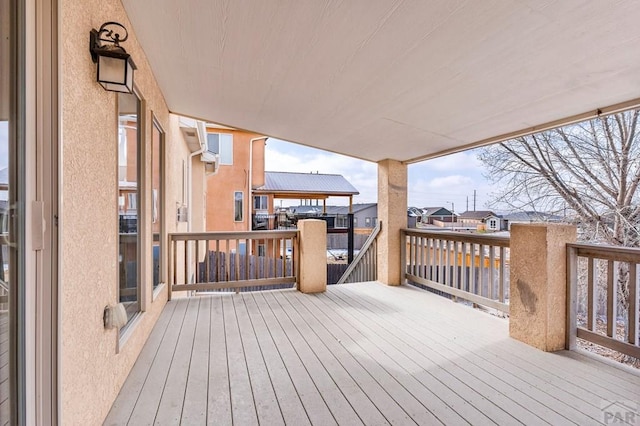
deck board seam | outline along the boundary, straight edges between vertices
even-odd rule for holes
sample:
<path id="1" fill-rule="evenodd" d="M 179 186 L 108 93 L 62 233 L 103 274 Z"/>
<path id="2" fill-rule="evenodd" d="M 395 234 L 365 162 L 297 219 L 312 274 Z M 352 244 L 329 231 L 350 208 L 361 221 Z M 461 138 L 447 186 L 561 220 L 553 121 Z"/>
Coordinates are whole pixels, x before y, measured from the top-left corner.
<path id="1" fill-rule="evenodd" d="M 513 388 L 514 392 L 521 394 L 527 399 L 532 399 L 538 404 L 555 413 L 555 414 L 564 418 L 568 421 L 573 421 L 561 413 L 559 413 L 542 401 L 539 400 L 530 395 L 525 394 L 515 386 L 509 382 L 502 379 L 494 374 L 487 371 L 487 375 L 499 382 L 503 383 L 507 386 Z M 388 333 L 391 337 L 396 339 L 414 351 L 420 356 L 430 359 L 426 354 L 424 350 L 420 351 L 400 336 L 399 324 L 396 323 L 396 327 L 393 327 L 393 331 L 385 327 L 384 322 L 379 326 Z M 495 390 L 533 414 L 539 417 L 539 415 L 529 409 L 513 398 L 508 396 L 505 392 L 491 385 L 489 381 L 480 377 L 479 376 L 461 365 L 458 367 L 461 368 L 481 382 Z M 446 350 L 467 361 L 474 363 L 475 367 L 481 371 L 485 369 L 480 365 L 475 365 L 475 363 L 470 357 L 457 351 L 453 347 L 447 347 L 443 342 L 430 341 L 441 346 Z M 511 379 L 516 379 L 525 382 L 511 373 L 507 373 Z M 383 337 L 382 339 L 388 342 L 395 347 L 396 345 L 390 342 L 389 338 Z M 431 360 L 434 364 L 439 365 L 438 360 Z M 332 296 L 340 297 L 340 295 L 333 294 Z M 452 377 L 456 378 L 455 373 Z M 551 419 L 546 421 L 553 422 Z M 409 334 L 401 332 L 408 336 Z M 542 394 L 544 392 L 538 389 Z M 550 397 L 553 396 L 545 394 Z"/>
<path id="2" fill-rule="evenodd" d="M 510 362 L 509 357 L 504 355 L 506 353 L 497 353 L 493 351 L 491 352 L 497 357 L 499 357 L 505 362 L 511 363 L 514 367 L 519 368 L 523 368 Z M 557 385 L 552 381 L 546 381 L 551 385 L 558 388 L 558 392 L 567 392 L 566 386 L 571 385 L 571 383 L 563 382 L 564 388 Z M 584 399 L 584 395 L 579 392 L 577 395 L 571 394 L 575 397 L 583 401 L 584 403 L 595 406 L 592 402 Z M 448 337 L 443 335 L 439 332 L 437 326 L 430 331 L 433 333 L 439 334 L 442 338 L 444 342 Z M 547 393 L 552 397 L 555 396 L 543 390 L 540 391 Z M 456 344 L 461 345 L 459 338 Z M 487 358 L 485 359 L 489 362 L 493 362 Z M 537 365 L 533 365 L 538 369 L 540 369 Z M 407 313 L 403 313 L 403 315 L 407 315 Z M 451 322 L 447 325 L 451 326 Z M 424 332 L 419 334 L 424 335 Z M 356 297 L 355 293 L 353 297 Z"/>
<path id="3" fill-rule="evenodd" d="M 612 382 L 608 374 L 601 374 L 598 369 L 588 368 L 579 362 L 577 365 L 571 364 L 576 368 L 580 374 L 585 374 L 588 376 L 575 375 L 581 380 L 603 382 L 607 382 L 608 386 L 601 386 L 609 392 L 618 392 L 621 387 L 620 383 Z M 448 318 L 455 321 L 454 312 L 460 309 L 467 309 L 467 307 L 459 306 L 452 302 L 442 298 L 440 302 L 453 303 L 454 308 L 439 310 L 439 313 Z M 440 298 L 440 297 L 418 288 L 408 285 L 398 286 L 396 290 L 416 292 L 418 296 L 422 292 L 422 297 L 426 296 L 434 298 Z M 633 382 L 629 382 L 623 386 L 625 390 L 633 393 L 640 399 L 640 386 Z M 498 319 L 488 315 L 478 316 L 477 319 L 485 325 Z M 538 363 L 534 363 L 530 358 L 522 358 L 519 354 L 523 350 L 519 350 L 513 354 L 525 363 L 538 367 Z M 509 339 L 503 341 L 512 347 L 521 346 L 517 349 L 528 348 L 523 343 Z M 490 336 L 487 331 L 492 327 L 478 327 L 476 335 Z M 387 292 L 391 289 L 384 289 L 382 284 L 374 285 L 372 291 L 378 291 Z M 407 297 L 407 306 L 416 306 L 417 301 L 410 297 Z M 545 361 L 541 360 L 539 354 L 535 353 L 530 354 L 535 360 L 539 360 L 543 365 L 547 365 Z M 555 373 L 550 371 L 550 374 L 560 374 L 564 373 L 563 369 L 558 367 Z M 614 366 L 606 366 L 615 370 L 622 371 Z M 626 395 L 618 394 L 617 398 L 622 398 Z M 560 357 L 559 360 L 566 361 L 566 358 Z M 556 367 L 556 364 L 550 367 Z M 603 366 L 607 364 L 602 363 Z"/>
<path id="4" fill-rule="evenodd" d="M 314 385 L 326 407 L 328 409 L 336 424 L 340 424 L 337 419 L 335 414 L 320 388 L 318 382 L 317 383 L 318 378 L 314 379 L 314 374 L 312 374 L 303 358 L 300 354 L 299 348 L 292 342 L 291 338 L 292 338 L 279 317 L 273 309 L 274 305 L 268 300 L 267 296 L 277 303 L 273 295 L 269 293 L 270 294 L 264 294 L 266 302 L 274 312 L 274 315 L 282 328 L 289 343 L 298 357 L 301 361 L 303 367 L 307 373 L 310 379 Z M 278 304 L 277 306 L 281 308 L 279 309 L 286 315 L 284 308 Z"/>

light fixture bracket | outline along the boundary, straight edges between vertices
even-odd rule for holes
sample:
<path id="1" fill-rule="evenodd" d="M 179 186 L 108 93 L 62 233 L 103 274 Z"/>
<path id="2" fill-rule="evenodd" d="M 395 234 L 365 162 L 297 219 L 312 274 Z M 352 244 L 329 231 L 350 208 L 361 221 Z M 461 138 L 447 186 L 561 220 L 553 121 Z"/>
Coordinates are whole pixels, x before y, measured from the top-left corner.
<path id="1" fill-rule="evenodd" d="M 133 73 L 136 67 L 131 57 L 120 44 L 128 39 L 128 32 L 124 26 L 117 22 L 110 21 L 104 23 L 98 30 L 94 29 L 90 30 L 90 51 L 93 63 L 98 63 L 97 80 L 106 90 L 119 92 L 132 93 L 133 89 Z"/>

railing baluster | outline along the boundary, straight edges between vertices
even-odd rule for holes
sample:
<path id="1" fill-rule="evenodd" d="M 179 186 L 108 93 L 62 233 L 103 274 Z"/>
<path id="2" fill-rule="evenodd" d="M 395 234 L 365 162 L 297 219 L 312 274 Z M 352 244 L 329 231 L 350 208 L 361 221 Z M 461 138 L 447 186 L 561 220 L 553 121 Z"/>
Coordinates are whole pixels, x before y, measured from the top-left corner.
<path id="1" fill-rule="evenodd" d="M 453 287 L 456 288 L 460 289 L 459 274 L 459 251 L 458 253 L 459 242 L 455 241 L 453 243 L 454 269 L 453 270 Z"/>
<path id="2" fill-rule="evenodd" d="M 472 243 L 470 245 L 471 264 L 470 273 L 471 282 L 470 287 L 470 292 L 477 295 L 477 290 L 476 267 L 476 244 Z"/>
<path id="3" fill-rule="evenodd" d="M 451 286 L 451 275 L 452 275 L 450 270 L 451 262 L 450 242 L 449 240 L 445 240 L 446 254 L 445 252 L 446 258 L 446 264 L 444 278 L 444 283 L 447 285 Z"/>
<path id="4" fill-rule="evenodd" d="M 479 244 L 479 272 L 480 286 L 478 294 L 483 296 L 487 296 L 486 289 L 487 291 L 486 284 L 486 272 L 484 248 L 485 248 L 484 244 Z"/>
<path id="5" fill-rule="evenodd" d="M 189 268 L 188 262 L 189 256 L 188 254 L 189 252 L 188 240 L 184 242 L 184 284 L 188 284 L 189 282 L 188 278 Z"/>
<path id="6" fill-rule="evenodd" d="M 467 242 L 461 242 L 462 248 L 462 264 L 461 271 L 462 275 L 461 280 L 461 286 L 463 291 L 469 291 L 469 272 L 467 258 Z"/>
<path id="7" fill-rule="evenodd" d="M 628 283 L 629 293 L 629 305 L 628 318 L 629 322 L 628 327 L 628 342 L 631 344 L 636 345 L 640 344 L 638 340 L 638 325 L 639 321 L 638 316 L 638 294 L 637 263 L 629 263 L 629 279 Z"/>
<path id="8" fill-rule="evenodd" d="M 591 331 L 595 330 L 596 310 L 597 309 L 596 304 L 598 299 L 597 296 L 597 292 L 596 279 L 597 275 L 596 270 L 596 258 L 588 258 L 588 270 L 587 293 L 587 328 Z"/>
<path id="9" fill-rule="evenodd" d="M 496 299 L 495 290 L 495 246 L 489 246 L 489 292 L 488 297 L 494 300 Z"/>
<path id="10" fill-rule="evenodd" d="M 500 255 L 499 264 L 500 262 L 499 271 L 499 277 L 498 290 L 499 294 L 498 298 L 499 302 L 504 303 L 505 301 L 505 281 L 506 279 L 504 271 L 505 267 L 505 251 L 506 253 L 505 247 L 500 247 Z"/>
<path id="11" fill-rule="evenodd" d="M 198 283 L 200 282 L 199 269 L 198 271 L 200 256 L 199 258 L 200 252 L 200 241 L 196 240 L 195 243 L 195 266 L 194 279 L 194 283 Z"/>
<path id="12" fill-rule="evenodd" d="M 607 263 L 607 335 L 610 337 L 615 337 L 616 332 L 617 312 L 617 300 L 616 281 L 614 275 L 614 261 L 610 259 Z"/>
<path id="13" fill-rule="evenodd" d="M 577 326 L 577 280 L 578 282 L 577 266 L 578 262 L 577 257 L 577 250 L 573 247 L 567 247 L 567 317 L 566 332 L 565 349 L 572 350 L 576 348 Z"/>

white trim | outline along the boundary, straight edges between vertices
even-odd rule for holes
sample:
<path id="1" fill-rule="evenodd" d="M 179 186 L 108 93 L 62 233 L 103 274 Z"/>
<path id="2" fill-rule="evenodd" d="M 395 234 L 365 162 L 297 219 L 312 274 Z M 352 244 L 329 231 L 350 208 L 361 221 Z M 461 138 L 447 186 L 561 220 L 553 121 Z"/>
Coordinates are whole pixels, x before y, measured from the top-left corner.
<path id="1" fill-rule="evenodd" d="M 155 302 L 158 296 L 166 286 L 166 283 L 164 282 L 160 282 L 153 291 L 152 294 L 152 303 Z"/>
<path id="2" fill-rule="evenodd" d="M 116 354 L 119 354 L 130 338 L 133 334 L 138 325 L 142 322 L 143 317 L 145 316 L 145 312 L 137 312 L 129 322 L 123 327 L 125 331 L 118 330 L 118 336 L 116 348 Z"/>

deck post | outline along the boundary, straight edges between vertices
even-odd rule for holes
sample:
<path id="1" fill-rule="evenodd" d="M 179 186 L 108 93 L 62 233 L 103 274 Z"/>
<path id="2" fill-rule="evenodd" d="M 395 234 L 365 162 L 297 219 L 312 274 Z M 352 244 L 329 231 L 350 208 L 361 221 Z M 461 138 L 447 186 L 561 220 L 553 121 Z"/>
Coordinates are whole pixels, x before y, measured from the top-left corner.
<path id="1" fill-rule="evenodd" d="M 572 225 L 548 224 L 513 224 L 511 229 L 510 258 L 511 267 L 510 278 L 510 321 L 509 325 L 511 337 L 544 351 L 556 351 L 565 349 L 567 316 L 567 253 L 566 244 L 576 242 L 576 227 Z"/>
<path id="2" fill-rule="evenodd" d="M 400 285 L 403 281 L 403 274 L 404 268 L 401 261 L 401 229 L 407 228 L 407 165 L 397 161 L 388 159 L 378 162 L 378 218 L 383 225 L 379 234 L 377 244 L 377 278 L 381 283 L 389 285 Z"/>
<path id="3" fill-rule="evenodd" d="M 317 293 L 326 291 L 327 279 L 327 222 L 323 220 L 311 219 L 298 221 L 299 237 L 299 252 L 300 250 L 299 263 L 298 290 L 304 293 Z"/>

